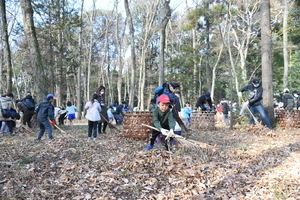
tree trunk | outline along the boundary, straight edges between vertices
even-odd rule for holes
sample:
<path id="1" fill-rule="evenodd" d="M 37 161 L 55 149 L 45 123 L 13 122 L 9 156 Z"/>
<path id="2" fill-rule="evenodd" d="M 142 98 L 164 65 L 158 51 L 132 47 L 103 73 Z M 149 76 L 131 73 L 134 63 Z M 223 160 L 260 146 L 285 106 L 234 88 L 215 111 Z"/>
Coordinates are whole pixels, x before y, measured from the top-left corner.
<path id="1" fill-rule="evenodd" d="M 289 11 L 288 8 L 288 4 L 289 0 L 285 0 L 285 6 L 283 20 L 283 42 L 284 66 L 283 84 L 284 89 L 285 88 L 288 87 L 288 82 L 289 66 L 288 49 L 288 15 Z"/>
<path id="2" fill-rule="evenodd" d="M 9 37 L 7 27 L 6 11 L 6 7 L 5 0 L 2 0 L 0 5 L 1 9 L 2 25 L 2 29 L 4 36 L 5 46 L 5 50 L 7 69 L 7 77 L 6 75 L 7 81 L 7 91 L 4 92 L 12 92 L 12 66 L 10 48 L 9 41 Z"/>
<path id="3" fill-rule="evenodd" d="M 48 92 L 48 87 L 50 86 L 46 84 L 47 79 L 46 78 L 42 73 L 44 68 L 43 65 L 39 45 L 36 34 L 33 18 L 33 12 L 31 2 L 31 0 L 20 0 L 23 17 L 24 29 L 24 30 L 26 37 L 27 43 L 29 48 L 31 59 L 30 58 L 31 63 L 31 67 L 35 69 L 34 71 L 34 75 L 36 84 L 34 84 L 34 91 L 36 94 L 36 102 L 39 102 L 43 100 Z"/>
<path id="4" fill-rule="evenodd" d="M 130 43 L 131 43 L 130 48 L 131 46 L 131 78 L 130 82 L 129 101 L 129 105 L 132 107 L 134 107 L 135 86 L 135 82 L 136 66 L 136 61 L 135 48 L 135 44 L 134 39 L 135 41 L 134 30 L 134 26 L 132 21 L 132 17 L 130 11 L 128 3 L 128 0 L 124 0 L 124 4 L 126 12 L 126 15 L 128 19 L 129 25 Z"/>
<path id="5" fill-rule="evenodd" d="M 270 17 L 270 1 L 268 0 L 261 0 L 261 45 L 262 67 L 262 85 L 264 90 L 263 95 L 263 101 L 265 108 L 266 112 L 269 117 L 271 124 L 274 124 L 275 120 L 274 116 L 273 87 L 272 79 L 273 79 L 272 61 L 271 57 L 272 53 L 272 48 L 271 50 L 272 45 L 271 38 Z"/>

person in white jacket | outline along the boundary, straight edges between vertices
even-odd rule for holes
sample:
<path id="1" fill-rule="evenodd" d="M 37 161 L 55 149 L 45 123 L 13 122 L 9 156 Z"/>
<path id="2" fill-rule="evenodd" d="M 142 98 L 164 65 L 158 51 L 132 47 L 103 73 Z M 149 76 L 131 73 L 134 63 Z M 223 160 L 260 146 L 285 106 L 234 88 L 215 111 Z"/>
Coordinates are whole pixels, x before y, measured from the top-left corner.
<path id="1" fill-rule="evenodd" d="M 100 114 L 101 110 L 101 107 L 98 101 L 97 100 L 99 96 L 97 94 L 93 94 L 92 100 L 87 102 L 84 108 L 87 109 L 87 113 L 85 117 L 88 119 L 88 139 L 91 140 L 92 138 L 92 132 L 93 134 L 94 140 L 98 140 L 97 135 L 97 125 L 101 118 Z"/>

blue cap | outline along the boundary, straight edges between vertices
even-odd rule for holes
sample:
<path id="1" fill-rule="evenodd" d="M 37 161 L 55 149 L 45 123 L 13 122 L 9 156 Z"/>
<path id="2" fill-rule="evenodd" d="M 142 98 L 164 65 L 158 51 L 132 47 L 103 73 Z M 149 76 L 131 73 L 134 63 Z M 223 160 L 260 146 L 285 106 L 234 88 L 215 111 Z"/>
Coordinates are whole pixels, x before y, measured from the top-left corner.
<path id="1" fill-rule="evenodd" d="M 52 94 L 48 94 L 46 98 L 49 100 L 52 99 L 56 99 L 56 97 Z"/>

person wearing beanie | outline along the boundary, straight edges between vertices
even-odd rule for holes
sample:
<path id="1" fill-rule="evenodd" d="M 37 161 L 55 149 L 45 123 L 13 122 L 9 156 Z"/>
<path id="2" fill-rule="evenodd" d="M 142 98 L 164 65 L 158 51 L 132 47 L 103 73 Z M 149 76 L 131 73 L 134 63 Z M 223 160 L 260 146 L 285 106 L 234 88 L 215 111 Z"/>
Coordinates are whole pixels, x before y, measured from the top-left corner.
<path id="1" fill-rule="evenodd" d="M 289 89 L 285 88 L 284 90 L 283 101 L 283 108 L 286 110 L 293 110 L 293 109 L 295 105 L 293 96 L 289 93 Z"/>
<path id="2" fill-rule="evenodd" d="M 175 100 L 173 99 L 176 98 L 174 93 L 176 88 L 180 87 L 180 84 L 177 82 L 171 82 L 169 83 L 165 83 L 162 85 L 161 85 L 154 89 L 154 93 L 155 95 L 154 99 L 156 100 L 156 104 L 157 102 L 158 104 L 157 99 L 160 95 L 165 94 L 169 96 L 171 103 L 172 104 L 173 104 Z"/>
<path id="3" fill-rule="evenodd" d="M 252 83 L 244 87 L 239 90 L 238 95 L 241 99 L 242 97 L 242 92 L 247 91 L 248 91 L 248 101 L 247 101 L 250 112 L 250 124 L 255 124 L 254 117 L 253 117 L 256 111 L 258 111 L 265 126 L 266 126 L 270 129 L 272 129 L 272 127 L 269 119 L 265 112 L 264 108 L 261 101 L 262 101 L 263 97 L 262 96 L 263 92 L 263 88 L 259 80 L 260 79 L 254 78 L 252 81 Z"/>
<path id="4" fill-rule="evenodd" d="M 204 93 L 206 94 L 201 95 L 197 100 L 195 107 L 198 109 L 199 108 L 203 111 L 207 111 L 211 110 L 213 106 L 212 105 L 212 100 L 210 94 L 211 93 L 207 91 L 207 92 Z"/>
<path id="5" fill-rule="evenodd" d="M 34 99 L 33 99 L 30 91 L 28 91 L 26 97 L 22 100 L 22 104 L 23 102 L 25 106 L 23 107 L 25 108 L 23 114 L 24 112 L 23 117 L 23 125 L 26 125 L 27 124 L 29 128 L 32 128 L 31 124 L 31 120 L 34 114 L 35 107 L 35 103 Z"/>
<path id="6" fill-rule="evenodd" d="M 176 123 L 170 108 L 169 107 L 171 102 L 169 96 L 164 94 L 163 94 L 158 97 L 158 106 L 153 110 L 152 115 L 152 119 L 155 127 L 161 131 L 159 131 L 151 129 L 151 132 L 150 143 L 146 148 L 145 146 L 145 150 L 150 150 L 155 147 L 154 146 L 155 141 L 158 135 L 159 136 L 162 132 L 165 136 L 168 131 L 169 131 L 174 134 L 174 129 Z M 167 140 L 165 140 L 165 146 L 168 151 L 172 150 L 171 149 L 170 142 L 170 138 Z"/>
<path id="7" fill-rule="evenodd" d="M 292 92 L 292 94 L 296 99 L 296 103 L 297 101 L 296 106 L 297 110 L 300 110 L 300 93 L 296 90 Z"/>
<path id="8" fill-rule="evenodd" d="M 46 100 L 42 101 L 39 105 L 36 110 L 37 114 L 37 117 L 40 129 L 38 137 L 36 140 L 36 141 L 40 141 L 43 136 L 45 131 L 47 130 L 48 134 L 48 139 L 51 141 L 53 138 L 51 125 L 54 126 L 56 125 L 56 123 L 54 119 L 54 107 L 52 104 L 52 103 L 56 98 L 53 94 L 49 94 L 46 96 Z M 49 119 L 51 122 L 51 124 L 50 125 Z"/>

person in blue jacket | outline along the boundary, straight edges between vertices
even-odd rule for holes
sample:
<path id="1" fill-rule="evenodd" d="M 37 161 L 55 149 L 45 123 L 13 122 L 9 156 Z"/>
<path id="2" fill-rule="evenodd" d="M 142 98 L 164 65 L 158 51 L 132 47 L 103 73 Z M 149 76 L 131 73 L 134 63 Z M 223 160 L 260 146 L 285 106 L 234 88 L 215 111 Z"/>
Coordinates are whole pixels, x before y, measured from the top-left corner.
<path id="1" fill-rule="evenodd" d="M 49 140 L 52 140 L 53 138 L 51 125 L 54 125 L 52 126 L 56 125 L 56 123 L 54 119 L 54 107 L 52 104 L 55 98 L 56 99 L 54 95 L 52 94 L 48 94 L 45 100 L 40 103 L 36 110 L 37 114 L 38 124 L 39 122 L 40 131 L 37 139 L 36 140 L 36 141 L 40 141 L 43 136 L 45 131 L 47 130 Z M 51 122 L 51 124 L 50 125 L 49 119 Z"/>
<path id="2" fill-rule="evenodd" d="M 191 123 L 191 116 L 190 116 L 193 111 L 191 110 L 190 103 L 188 100 L 186 103 L 185 101 L 185 107 L 183 109 L 183 117 L 185 120 L 185 125 L 188 129 L 190 127 Z"/>

